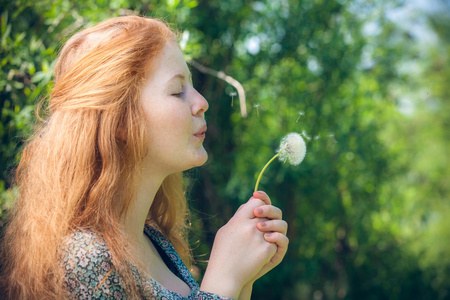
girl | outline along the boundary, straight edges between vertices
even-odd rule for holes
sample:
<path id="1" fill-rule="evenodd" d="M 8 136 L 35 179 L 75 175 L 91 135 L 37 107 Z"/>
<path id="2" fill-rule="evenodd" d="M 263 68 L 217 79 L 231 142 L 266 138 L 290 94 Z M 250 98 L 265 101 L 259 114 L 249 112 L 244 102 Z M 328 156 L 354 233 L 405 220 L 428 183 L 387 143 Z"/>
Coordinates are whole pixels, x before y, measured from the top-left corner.
<path id="1" fill-rule="evenodd" d="M 48 119 L 35 133 L 25 147 L 16 175 L 19 196 L 12 210 L 3 245 L 3 297 L 16 299 L 250 299 L 253 282 L 280 263 L 287 250 L 287 224 L 281 218 L 281 210 L 270 205 L 270 198 L 263 192 L 256 192 L 217 233 L 207 268 L 201 286 L 196 283 L 187 269 L 190 258 L 185 229 L 187 211 L 181 172 L 205 163 L 208 155 L 202 145 L 207 129 L 204 115 L 209 103 L 193 88 L 190 73 L 173 32 L 161 21 L 135 16 L 113 18 L 76 34 L 66 42 L 56 62 L 54 86 L 49 99 Z"/>

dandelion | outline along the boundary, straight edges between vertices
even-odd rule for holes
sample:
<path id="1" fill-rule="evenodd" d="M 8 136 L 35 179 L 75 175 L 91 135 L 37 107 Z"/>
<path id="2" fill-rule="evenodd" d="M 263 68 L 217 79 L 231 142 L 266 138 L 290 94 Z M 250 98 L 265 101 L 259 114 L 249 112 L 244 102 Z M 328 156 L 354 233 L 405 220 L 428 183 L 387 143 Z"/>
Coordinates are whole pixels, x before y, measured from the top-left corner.
<path id="1" fill-rule="evenodd" d="M 258 177 L 255 187 L 254 191 L 257 191 L 260 180 L 264 172 L 271 162 L 278 157 L 280 161 L 284 162 L 288 161 L 290 164 L 295 166 L 300 164 L 303 160 L 306 154 L 306 146 L 304 141 L 300 134 L 296 133 L 289 133 L 281 140 L 279 149 L 277 151 L 276 155 L 271 158 L 266 164 L 261 171 Z"/>

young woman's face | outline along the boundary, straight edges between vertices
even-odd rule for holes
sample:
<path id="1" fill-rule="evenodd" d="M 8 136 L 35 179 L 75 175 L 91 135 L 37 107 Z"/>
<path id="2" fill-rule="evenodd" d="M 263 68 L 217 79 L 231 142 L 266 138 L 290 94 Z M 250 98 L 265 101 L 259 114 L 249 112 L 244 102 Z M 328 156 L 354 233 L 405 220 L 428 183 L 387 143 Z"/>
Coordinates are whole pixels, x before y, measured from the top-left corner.
<path id="1" fill-rule="evenodd" d="M 149 151 L 144 163 L 144 168 L 150 168 L 155 172 L 161 172 L 166 175 L 185 170 L 204 164 L 207 159 L 207 154 L 203 146 L 203 141 L 205 137 L 206 125 L 204 114 L 208 107 L 208 102 L 194 88 L 191 81 L 191 75 L 181 51 L 176 42 L 168 41 L 162 51 L 156 58 L 151 70 L 151 74 L 145 83 L 141 96 L 142 104 L 147 117 L 149 141 Z"/>

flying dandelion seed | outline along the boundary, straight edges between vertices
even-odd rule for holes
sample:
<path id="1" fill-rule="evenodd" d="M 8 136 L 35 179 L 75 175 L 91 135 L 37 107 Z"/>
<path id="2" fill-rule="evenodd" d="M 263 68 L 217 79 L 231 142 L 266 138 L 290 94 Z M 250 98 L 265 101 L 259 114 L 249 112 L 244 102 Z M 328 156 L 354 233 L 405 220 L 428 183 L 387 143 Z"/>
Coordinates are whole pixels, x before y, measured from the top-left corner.
<path id="1" fill-rule="evenodd" d="M 238 95 L 237 94 L 237 93 L 233 91 L 234 92 L 230 92 L 229 95 L 230 95 L 232 99 L 231 100 L 231 107 L 233 107 L 234 101 L 234 96 Z"/>
<path id="2" fill-rule="evenodd" d="M 259 110 L 260 104 L 256 104 L 252 107 L 256 108 L 257 114 L 258 118 L 259 116 Z"/>
<path id="3" fill-rule="evenodd" d="M 329 134 L 328 137 L 331 138 L 334 143 L 337 143 L 337 139 L 336 141 L 335 136 L 334 134 Z"/>
<path id="4" fill-rule="evenodd" d="M 312 140 L 311 139 L 310 135 L 309 137 L 306 131 L 304 129 L 301 134 L 308 140 Z"/>
<path id="5" fill-rule="evenodd" d="M 254 191 L 257 191 L 260 180 L 264 172 L 269 165 L 273 160 L 278 157 L 280 161 L 284 162 L 288 161 L 291 165 L 296 166 L 300 164 L 303 160 L 306 154 L 306 145 L 301 135 L 297 133 L 290 133 L 281 139 L 279 148 L 276 155 L 271 158 L 266 164 L 261 171 L 256 182 Z"/>
<path id="6" fill-rule="evenodd" d="M 426 95 L 427 96 L 425 100 L 427 101 L 430 100 L 430 95 L 431 89 L 434 84 L 434 82 L 430 82 L 428 85 L 428 87 Z"/>
<path id="7" fill-rule="evenodd" d="M 297 124 L 299 120 L 303 115 L 304 117 L 304 112 L 300 111 L 298 113 L 298 117 L 296 121 Z"/>

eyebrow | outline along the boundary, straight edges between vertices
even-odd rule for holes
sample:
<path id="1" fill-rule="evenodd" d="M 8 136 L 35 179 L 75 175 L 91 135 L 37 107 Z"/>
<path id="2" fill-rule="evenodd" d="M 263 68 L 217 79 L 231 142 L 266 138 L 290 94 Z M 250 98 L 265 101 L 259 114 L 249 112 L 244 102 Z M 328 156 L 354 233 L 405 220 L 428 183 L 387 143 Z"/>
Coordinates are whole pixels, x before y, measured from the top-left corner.
<path id="1" fill-rule="evenodd" d="M 184 74 L 180 73 L 179 73 L 175 75 L 167 82 L 169 82 L 175 79 L 176 78 L 182 78 L 180 79 L 185 80 L 186 78 Z M 192 83 L 192 74 L 189 70 L 189 78 Z"/>

